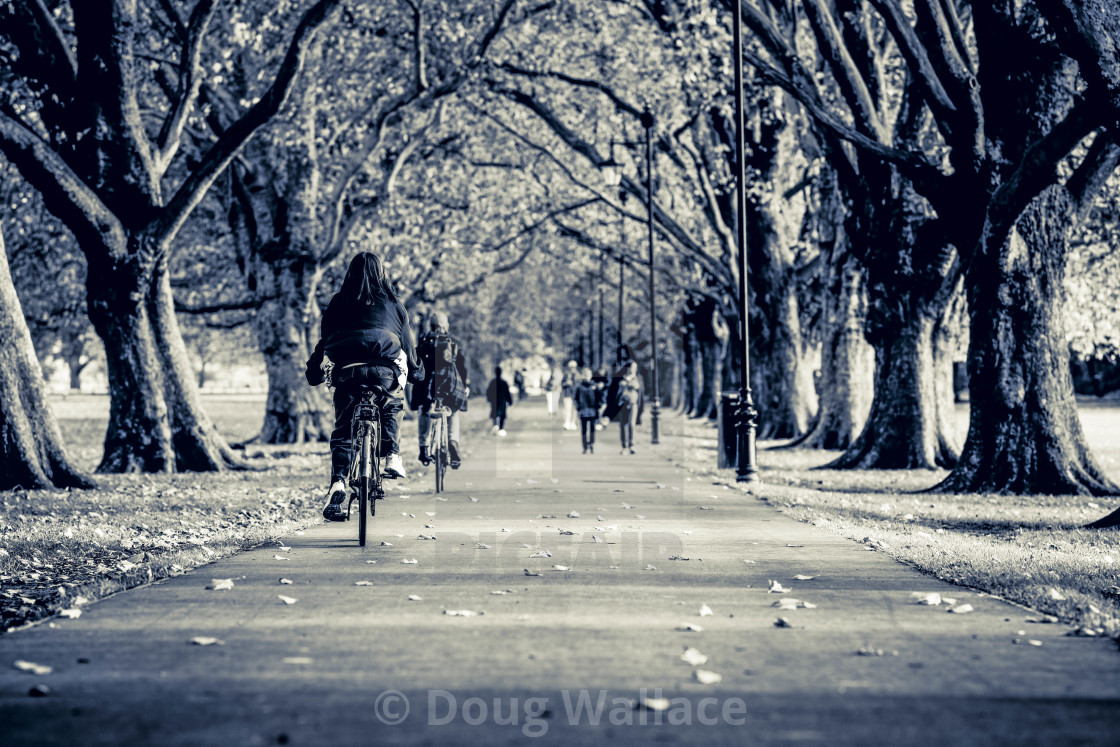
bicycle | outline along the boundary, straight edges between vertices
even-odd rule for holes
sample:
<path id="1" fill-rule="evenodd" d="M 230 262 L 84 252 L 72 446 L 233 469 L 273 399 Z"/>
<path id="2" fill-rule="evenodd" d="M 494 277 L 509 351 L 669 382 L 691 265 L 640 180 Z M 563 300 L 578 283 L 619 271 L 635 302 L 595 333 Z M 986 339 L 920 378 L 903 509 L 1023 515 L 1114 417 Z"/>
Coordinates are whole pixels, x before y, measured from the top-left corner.
<path id="1" fill-rule="evenodd" d="M 443 404 L 441 400 L 434 400 L 428 412 L 430 425 L 427 442 L 427 451 L 430 460 L 435 462 L 436 493 L 443 492 L 445 488 L 445 480 L 446 472 L 450 463 L 449 438 L 449 419 L 451 415 L 451 410 Z"/>
<path id="2" fill-rule="evenodd" d="M 358 401 L 355 405 L 351 420 L 351 459 L 347 485 L 351 488 L 346 511 L 346 520 L 350 520 L 354 501 L 358 501 L 358 540 L 361 547 L 366 545 L 368 517 L 375 516 L 376 501 L 384 498 L 380 461 L 381 426 L 379 408 L 375 400 L 386 393 L 379 387 L 360 385 L 358 391 Z M 326 384 L 332 386 L 333 365 L 325 373 Z"/>

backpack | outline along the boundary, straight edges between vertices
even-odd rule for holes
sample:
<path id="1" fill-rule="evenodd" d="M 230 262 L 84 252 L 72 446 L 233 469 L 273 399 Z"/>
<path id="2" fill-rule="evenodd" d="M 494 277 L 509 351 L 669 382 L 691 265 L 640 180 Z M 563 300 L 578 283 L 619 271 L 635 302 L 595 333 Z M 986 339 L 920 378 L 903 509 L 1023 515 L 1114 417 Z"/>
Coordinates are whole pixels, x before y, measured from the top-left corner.
<path id="1" fill-rule="evenodd" d="M 431 376 L 429 380 L 429 400 L 440 399 L 453 410 L 466 411 L 468 392 L 459 374 L 456 362 L 459 353 L 457 344 L 449 337 L 440 335 L 432 340 L 433 351 Z"/>

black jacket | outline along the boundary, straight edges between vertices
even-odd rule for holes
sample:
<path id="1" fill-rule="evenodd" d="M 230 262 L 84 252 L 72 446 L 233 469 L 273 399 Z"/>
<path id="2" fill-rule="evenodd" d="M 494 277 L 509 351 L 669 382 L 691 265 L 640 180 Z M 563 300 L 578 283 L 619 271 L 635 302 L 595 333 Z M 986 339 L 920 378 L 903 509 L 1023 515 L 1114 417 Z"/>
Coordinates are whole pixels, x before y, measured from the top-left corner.
<path id="1" fill-rule="evenodd" d="M 505 414 L 508 406 L 512 404 L 513 400 L 507 383 L 501 377 L 497 377 L 490 382 L 487 392 L 487 398 L 491 406 L 491 417 L 497 417 Z"/>
<path id="2" fill-rule="evenodd" d="M 409 375 L 414 380 L 423 379 L 423 368 L 417 357 L 410 330 L 407 313 L 400 303 L 383 297 L 368 305 L 347 302 L 334 295 L 321 318 L 321 337 L 307 363 L 305 376 L 309 384 L 316 386 L 324 382 L 321 364 L 325 353 L 338 368 L 355 363 L 366 363 L 393 366 L 401 350 L 407 355 Z"/>

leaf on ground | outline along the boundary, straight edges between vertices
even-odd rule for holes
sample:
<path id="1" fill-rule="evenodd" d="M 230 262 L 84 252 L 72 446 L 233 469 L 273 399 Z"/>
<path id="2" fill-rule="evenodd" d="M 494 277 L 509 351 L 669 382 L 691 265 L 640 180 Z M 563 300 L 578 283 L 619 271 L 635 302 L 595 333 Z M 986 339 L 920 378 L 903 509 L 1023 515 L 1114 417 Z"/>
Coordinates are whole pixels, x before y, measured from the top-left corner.
<path id="1" fill-rule="evenodd" d="M 16 660 L 13 664 L 13 668 L 36 675 L 45 675 L 49 674 L 53 671 L 52 667 L 46 665 L 42 665 L 23 660 Z"/>
<path id="2" fill-rule="evenodd" d="M 485 614 L 481 611 L 476 611 L 467 609 L 459 610 L 447 610 L 443 610 L 443 614 L 448 616 L 467 617 L 479 616 Z"/>
<path id="3" fill-rule="evenodd" d="M 436 515 L 436 512 L 424 511 L 426 512 L 424 512 L 427 516 L 432 517 Z"/>
<path id="4" fill-rule="evenodd" d="M 634 508 L 633 506 L 627 503 L 623 502 L 620 506 L 624 509 L 630 509 Z"/>
<path id="5" fill-rule="evenodd" d="M 573 510 L 568 513 L 568 518 L 580 518 L 580 513 L 577 511 Z"/>
<path id="6" fill-rule="evenodd" d="M 67 608 L 59 611 L 59 615 L 66 618 L 73 619 L 80 617 L 82 613 L 82 609 L 72 608 Z"/>
<path id="7" fill-rule="evenodd" d="M 604 543 L 606 541 L 596 535 L 593 534 L 591 535 L 593 543 L 599 544 Z"/>
<path id="8" fill-rule="evenodd" d="M 276 560 L 285 561 L 289 560 L 289 557 L 281 555 L 274 555 L 274 559 Z"/>
<path id="9" fill-rule="evenodd" d="M 870 644 L 867 644 L 856 651 L 857 655 L 864 656 L 876 656 L 881 657 L 887 655 L 898 656 L 899 652 L 896 650 L 885 651 L 884 649 L 872 647 Z"/>
<path id="10" fill-rule="evenodd" d="M 657 570 L 656 566 L 655 566 L 651 564 L 647 564 L 644 569 L 644 570 L 649 571 L 655 571 Z"/>
<path id="11" fill-rule="evenodd" d="M 709 660 L 708 656 L 702 653 L 698 649 L 691 647 L 685 647 L 684 653 L 680 656 L 680 660 L 692 666 L 698 666 L 705 663 Z"/>
<path id="12" fill-rule="evenodd" d="M 672 555 L 667 559 L 675 561 L 689 561 L 691 558 L 683 556 L 677 555 Z"/>
<path id="13" fill-rule="evenodd" d="M 791 589 L 786 588 L 781 585 L 779 581 L 773 580 L 768 580 L 769 587 L 768 589 L 768 593 L 788 593 Z"/>
<path id="14" fill-rule="evenodd" d="M 949 608 L 947 611 L 952 614 L 964 614 L 969 613 L 973 611 L 973 607 L 969 604 L 962 604 Z"/>
<path id="15" fill-rule="evenodd" d="M 532 577 L 541 576 L 540 572 L 532 571 L 528 568 L 524 569 L 524 575 L 528 577 Z"/>
<path id="16" fill-rule="evenodd" d="M 568 566 L 558 564 L 553 566 L 553 570 L 560 571 L 568 571 L 572 569 Z"/>
<path id="17" fill-rule="evenodd" d="M 489 545 L 481 542 L 476 544 L 476 549 L 485 550 L 491 549 L 493 548 Z"/>
<path id="18" fill-rule="evenodd" d="M 203 646 L 218 645 L 224 645 L 223 641 L 215 637 L 199 636 L 190 638 L 189 643 L 193 645 Z"/>
<path id="19" fill-rule="evenodd" d="M 375 583 L 371 580 L 361 580 L 354 582 L 354 586 L 373 586 Z"/>
<path id="20" fill-rule="evenodd" d="M 666 711 L 671 706 L 671 701 L 667 698 L 658 698 L 640 697 L 635 703 L 634 708 L 637 710 L 646 710 L 656 712 Z"/>
<path id="21" fill-rule="evenodd" d="M 812 580 L 816 577 L 812 576 L 803 574 L 798 574 L 793 577 L 793 580 L 805 581 Z"/>
<path id="22" fill-rule="evenodd" d="M 1066 599 L 1065 595 L 1061 593 L 1058 589 L 1052 587 L 1048 589 L 1048 595 L 1051 600 L 1062 601 Z"/>
<path id="23" fill-rule="evenodd" d="M 422 597 L 418 595 L 415 594 L 411 594 L 407 596 L 408 601 L 422 601 Z"/>
<path id="24" fill-rule="evenodd" d="M 283 595 L 278 595 L 278 597 L 282 602 L 283 604 L 288 605 L 292 605 L 298 602 L 298 599 L 293 598 Z"/>
<path id="25" fill-rule="evenodd" d="M 472 496 L 468 496 L 468 500 L 473 503 L 477 503 L 478 501 L 478 499 Z"/>
<path id="26" fill-rule="evenodd" d="M 936 592 L 914 592 L 910 594 L 915 604 L 933 606 L 937 606 L 942 603 L 942 599 L 940 593 Z"/>
<path id="27" fill-rule="evenodd" d="M 797 544 L 787 543 L 784 547 L 791 548 L 803 548 L 806 546 Z"/>
<path id="28" fill-rule="evenodd" d="M 278 583 L 282 585 L 291 585 L 294 583 L 291 579 L 285 578 L 280 578 Z"/>
<path id="29" fill-rule="evenodd" d="M 696 507 L 699 510 L 708 511 L 715 510 L 714 508 L 700 505 Z"/>
<path id="30" fill-rule="evenodd" d="M 701 684 L 716 684 L 722 682 L 722 675 L 718 673 L 707 670 L 700 669 L 696 669 L 693 673 L 694 678 Z"/>
<path id="31" fill-rule="evenodd" d="M 230 590 L 234 588 L 234 582 L 232 578 L 225 579 L 212 579 L 210 584 L 206 586 L 206 589 L 211 590 Z"/>
<path id="32" fill-rule="evenodd" d="M 572 536 L 576 535 L 576 532 L 569 530 L 565 530 L 561 529 L 559 530 L 558 530 L 560 535 L 565 536 Z"/>
<path id="33" fill-rule="evenodd" d="M 382 541 L 379 546 L 386 547 L 393 547 L 392 543 L 390 543 L 386 541 Z"/>
<path id="34" fill-rule="evenodd" d="M 741 561 L 745 564 L 756 564 L 756 561 L 748 559 L 744 559 Z"/>
<path id="35" fill-rule="evenodd" d="M 1033 639 L 1028 639 L 1014 638 L 1012 641 L 1013 644 L 1020 645 L 1028 645 L 1036 647 L 1040 647 L 1044 644 L 1039 640 Z"/>
<path id="36" fill-rule="evenodd" d="M 1046 615 L 1039 618 L 1028 618 L 1024 621 L 1028 623 L 1047 624 L 1059 623 L 1059 619 L 1055 616 L 1050 615 Z"/>
<path id="37" fill-rule="evenodd" d="M 781 628 L 790 628 L 794 627 L 786 618 L 781 617 L 774 619 L 773 626 Z"/>
<path id="38" fill-rule="evenodd" d="M 528 557 L 533 558 L 548 558 L 552 557 L 552 553 L 548 549 L 542 548 L 537 552 L 533 553 Z"/>
<path id="39" fill-rule="evenodd" d="M 641 514 L 636 514 L 635 517 L 635 519 L 641 520 L 646 518 L 646 516 Z"/>
<path id="40" fill-rule="evenodd" d="M 419 534 L 417 537 L 418 540 L 422 540 L 433 541 L 437 539 L 434 535 L 430 536 L 422 534 Z"/>
<path id="41" fill-rule="evenodd" d="M 411 565 L 418 564 L 418 559 L 402 559 L 399 564 L 409 564 Z"/>
<path id="42" fill-rule="evenodd" d="M 712 616 L 713 612 L 709 606 L 705 604 L 702 604 L 699 610 L 699 616 L 703 617 L 708 616 Z"/>
<path id="43" fill-rule="evenodd" d="M 693 623 L 682 623 L 681 625 L 677 626 L 676 630 L 680 632 L 703 632 L 703 627 L 697 624 Z"/>

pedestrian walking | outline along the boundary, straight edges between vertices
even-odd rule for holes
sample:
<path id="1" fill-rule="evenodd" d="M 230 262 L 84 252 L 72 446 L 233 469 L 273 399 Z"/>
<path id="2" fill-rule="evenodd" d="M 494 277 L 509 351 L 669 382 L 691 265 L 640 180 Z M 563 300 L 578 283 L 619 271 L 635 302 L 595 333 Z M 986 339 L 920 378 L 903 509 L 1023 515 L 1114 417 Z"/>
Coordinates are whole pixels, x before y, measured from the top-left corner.
<path id="1" fill-rule="evenodd" d="M 514 373 L 514 385 L 518 392 L 518 401 L 524 400 L 527 395 L 525 374 L 527 373 L 527 369 L 523 368 Z"/>
<path id="2" fill-rule="evenodd" d="M 621 453 L 635 454 L 633 446 L 633 435 L 634 427 L 644 406 L 642 381 L 637 372 L 637 365 L 632 360 L 622 368 L 617 383 L 617 390 L 615 404 L 617 408 L 616 420 L 619 424 L 620 430 Z"/>
<path id="3" fill-rule="evenodd" d="M 584 367 L 581 372 L 581 380 L 576 389 L 574 398 L 580 421 L 581 437 L 583 453 L 594 453 L 595 426 L 599 416 L 601 399 L 592 378 L 591 368 Z"/>
<path id="4" fill-rule="evenodd" d="M 561 383 L 561 394 L 564 412 L 564 421 L 562 426 L 564 430 L 575 430 L 577 426 L 575 421 L 574 400 L 575 390 L 578 384 L 578 372 L 576 362 L 571 359 L 567 364 Z"/>
<path id="5" fill-rule="evenodd" d="M 505 426 L 508 408 L 513 402 L 509 387 L 502 377 L 502 370 L 500 366 L 495 366 L 495 377 L 490 383 L 487 390 L 487 398 L 491 406 L 490 415 L 493 422 L 491 432 L 504 438 L 507 434 Z"/>
<path id="6" fill-rule="evenodd" d="M 558 367 L 552 367 L 547 384 L 546 397 L 548 413 L 550 417 L 554 417 L 558 408 L 561 387 L 561 383 L 563 375 Z"/>

